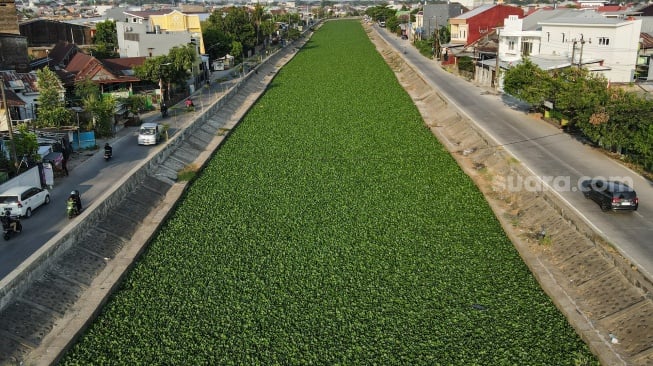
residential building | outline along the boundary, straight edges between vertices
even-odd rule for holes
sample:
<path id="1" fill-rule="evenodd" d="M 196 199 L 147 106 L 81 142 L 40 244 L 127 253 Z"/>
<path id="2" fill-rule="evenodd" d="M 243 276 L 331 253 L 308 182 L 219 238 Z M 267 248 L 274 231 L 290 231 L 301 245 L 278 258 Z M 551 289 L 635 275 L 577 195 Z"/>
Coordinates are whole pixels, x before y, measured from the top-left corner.
<path id="1" fill-rule="evenodd" d="M 0 33 L 19 34 L 18 24 L 17 19 L 18 21 L 17 11 L 16 7 L 15 0 L 0 0 Z"/>
<path id="2" fill-rule="evenodd" d="M 118 51 L 121 57 L 154 57 L 168 54 L 173 47 L 187 45 L 193 41 L 192 34 L 188 32 L 164 32 L 159 28 L 154 28 L 149 24 L 137 23 L 129 23 L 117 21 L 116 25 L 119 47 Z"/>
<path id="3" fill-rule="evenodd" d="M 517 7 L 502 5 L 483 5 L 457 16 L 449 19 L 452 45 L 467 45 L 476 41 L 488 32 L 495 28 L 503 26 L 504 19 L 510 15 L 515 15 L 519 17 L 523 17 L 523 10 Z"/>
<path id="4" fill-rule="evenodd" d="M 146 11 L 128 11 L 124 12 L 126 22 L 118 21 L 116 24 L 120 57 L 151 57 L 167 55 L 173 47 L 184 46 L 190 44 L 194 44 L 198 56 L 197 63 L 192 69 L 193 74 L 188 81 L 188 88 L 191 93 L 197 88 L 204 83 L 209 76 L 209 63 L 208 56 L 202 56 L 205 52 L 200 23 L 200 17 L 196 14 L 190 15 L 182 13 L 176 10 Z"/>
<path id="5" fill-rule="evenodd" d="M 525 56 L 535 56 L 540 54 L 541 47 L 542 27 L 540 23 L 550 19 L 554 19 L 575 11 L 575 10 L 567 8 L 560 8 L 558 9 L 541 9 L 537 10 L 523 18 L 512 15 L 505 19 L 503 28 L 500 29 L 499 44 L 499 59 L 509 63 L 518 61 Z"/>
<path id="6" fill-rule="evenodd" d="M 475 80 L 481 84 L 494 86 L 501 90 L 503 84 L 501 72 L 496 80 L 496 67 L 506 70 L 519 63 L 525 57 L 544 70 L 553 70 L 572 66 L 583 67 L 590 71 L 602 74 L 611 82 L 631 82 L 635 80 L 636 70 L 648 76 L 648 65 L 644 68 L 637 65 L 650 62 L 650 56 L 644 61 L 638 54 L 640 36 L 641 20 L 629 16 L 615 17 L 607 17 L 595 11 L 558 8 L 560 9 L 541 9 L 530 14 L 522 19 L 515 16 L 510 16 L 504 20 L 504 27 L 499 29 L 498 59 L 478 61 Z"/>
<path id="7" fill-rule="evenodd" d="M 468 9 L 472 9 L 485 5 L 491 5 L 497 3 L 503 3 L 503 1 L 487 0 L 457 0 L 458 3 L 464 7 Z"/>
<path id="8" fill-rule="evenodd" d="M 607 18 L 595 12 L 589 11 L 578 11 L 571 13 L 565 13 L 565 17 L 559 17 L 539 22 L 542 28 L 541 47 L 539 53 L 543 55 L 564 56 L 574 65 L 583 66 L 590 71 L 599 72 L 612 82 L 634 82 L 642 20 L 633 17 L 617 18 Z"/>
<path id="9" fill-rule="evenodd" d="M 119 51 L 120 57 L 146 57 L 166 55 L 172 47 L 194 43 L 199 46 L 199 53 L 204 54 L 205 52 L 200 23 L 199 16 L 195 15 L 187 15 L 175 10 L 164 10 L 160 11 L 124 11 L 125 21 L 116 21 Z"/>
<path id="10" fill-rule="evenodd" d="M 0 70 L 16 70 L 20 72 L 30 72 L 27 43 L 28 41 L 26 37 L 11 33 L 0 33 Z"/>
<path id="11" fill-rule="evenodd" d="M 44 46 L 51 47 L 60 41 L 67 42 L 79 45 L 88 45 L 92 44 L 92 39 L 94 31 L 91 26 L 44 19 L 36 19 L 28 21 L 19 24 L 20 34 L 28 38 L 29 42 L 28 47 L 39 47 Z"/>
<path id="12" fill-rule="evenodd" d="M 153 27 L 167 33 L 185 32 L 190 33 L 193 41 L 199 48 L 199 54 L 205 54 L 205 50 L 202 36 L 202 32 L 200 22 L 200 17 L 195 14 L 189 15 L 176 10 L 166 14 L 157 14 L 150 16 L 150 22 Z"/>
<path id="13" fill-rule="evenodd" d="M 445 4 L 426 4 L 421 12 L 417 13 L 415 17 L 415 33 L 423 39 L 427 39 L 433 37 L 435 30 L 448 25 L 449 19 L 460 15 L 467 11 L 467 8 L 463 7 L 460 3 L 447 3 Z"/>
<path id="14" fill-rule="evenodd" d="M 640 33 L 640 45 L 637 64 L 636 67 L 636 76 L 637 80 L 642 81 L 648 81 L 653 80 L 653 67 L 650 66 L 653 60 L 653 35 L 646 33 Z"/>
<path id="15" fill-rule="evenodd" d="M 143 64 L 145 57 L 131 58 L 109 59 L 99 60 L 94 57 L 77 51 L 70 60 L 66 67 L 60 70 L 56 70 L 58 75 L 67 89 L 73 89 L 76 84 L 86 79 L 88 79 L 99 85 L 102 93 L 113 93 L 118 92 L 127 94 L 121 96 L 126 96 L 134 90 L 135 85 L 141 84 L 141 80 L 134 76 L 133 67 Z"/>
<path id="16" fill-rule="evenodd" d="M 5 87 L 5 97 L 10 109 L 10 113 L 13 125 L 35 119 L 36 115 L 36 102 L 38 95 L 37 78 L 35 72 L 21 73 L 14 71 L 0 71 L 0 87 Z M 8 127 L 6 123 L 6 112 L 3 108 L 0 112 L 0 131 L 7 131 Z"/>

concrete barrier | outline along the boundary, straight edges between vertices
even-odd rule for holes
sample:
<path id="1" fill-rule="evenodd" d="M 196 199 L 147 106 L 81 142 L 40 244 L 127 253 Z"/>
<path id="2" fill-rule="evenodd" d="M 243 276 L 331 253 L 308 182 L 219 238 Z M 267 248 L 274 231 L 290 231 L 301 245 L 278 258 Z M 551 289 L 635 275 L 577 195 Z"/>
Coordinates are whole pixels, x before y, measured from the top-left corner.
<path id="1" fill-rule="evenodd" d="M 196 131 L 220 108 L 239 92 L 243 83 L 247 81 L 256 70 L 255 68 L 246 75 L 223 95 L 204 109 L 170 138 L 150 160 L 143 161 L 130 171 L 109 190 L 99 197 L 72 222 L 63 229 L 22 263 L 13 271 L 0 281 L 0 311 L 24 292 L 33 282 L 42 277 L 48 267 L 52 263 L 70 248 L 101 220 L 115 207 L 158 166 L 170 156 L 185 140 Z M 280 58 L 280 50 L 264 60 L 262 64 L 274 62 Z"/>

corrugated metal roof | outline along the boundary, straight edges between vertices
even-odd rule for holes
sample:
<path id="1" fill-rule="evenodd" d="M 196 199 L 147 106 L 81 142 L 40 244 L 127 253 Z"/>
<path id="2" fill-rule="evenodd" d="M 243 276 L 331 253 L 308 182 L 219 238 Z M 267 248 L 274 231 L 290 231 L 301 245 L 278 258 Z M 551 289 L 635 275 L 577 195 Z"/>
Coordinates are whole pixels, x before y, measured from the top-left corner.
<path id="1" fill-rule="evenodd" d="M 21 92 L 32 93 L 38 92 L 37 80 L 36 73 L 20 73 L 13 71 L 0 71 L 5 85 L 7 90 L 16 90 Z"/>
<path id="2" fill-rule="evenodd" d="M 565 8 L 560 8 L 556 9 L 539 9 L 534 12 L 523 18 L 523 25 L 522 27 L 524 31 L 537 30 L 541 29 L 539 23 L 545 21 L 562 16 L 569 12 L 574 11 L 573 9 Z"/>
<path id="3" fill-rule="evenodd" d="M 648 49 L 653 48 L 653 36 L 649 33 L 640 33 L 640 37 L 642 40 L 641 45 L 641 49 Z"/>
<path id="4" fill-rule="evenodd" d="M 165 9 L 163 10 L 139 11 L 124 11 L 123 13 L 127 15 L 128 15 L 145 19 L 149 19 L 150 16 L 155 15 L 163 15 L 171 13 L 174 9 Z"/>
<path id="5" fill-rule="evenodd" d="M 624 19 L 614 18 L 608 18 L 593 11 L 574 11 L 572 12 L 567 12 L 562 16 L 542 21 L 538 24 L 572 24 L 576 25 L 593 24 L 604 24 L 608 25 L 613 24 L 615 25 L 628 21 Z"/>

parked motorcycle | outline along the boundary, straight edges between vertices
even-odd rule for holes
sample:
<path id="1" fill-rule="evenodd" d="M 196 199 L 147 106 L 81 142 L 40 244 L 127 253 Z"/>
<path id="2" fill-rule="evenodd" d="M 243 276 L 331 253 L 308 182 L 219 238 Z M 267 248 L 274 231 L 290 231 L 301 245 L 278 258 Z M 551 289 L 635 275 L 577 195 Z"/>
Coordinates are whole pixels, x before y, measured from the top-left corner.
<path id="1" fill-rule="evenodd" d="M 67 201 L 67 215 L 69 219 L 74 217 L 80 214 L 82 210 L 81 201 L 80 194 L 79 196 L 79 191 L 75 190 L 71 192 L 71 193 Z"/>
<path id="2" fill-rule="evenodd" d="M 22 230 L 22 225 L 18 216 L 12 216 L 10 210 L 5 210 L 4 214 L 0 218 L 1 223 L 2 221 L 3 231 L 3 236 L 5 240 L 9 240 L 13 236 L 21 232 Z"/>

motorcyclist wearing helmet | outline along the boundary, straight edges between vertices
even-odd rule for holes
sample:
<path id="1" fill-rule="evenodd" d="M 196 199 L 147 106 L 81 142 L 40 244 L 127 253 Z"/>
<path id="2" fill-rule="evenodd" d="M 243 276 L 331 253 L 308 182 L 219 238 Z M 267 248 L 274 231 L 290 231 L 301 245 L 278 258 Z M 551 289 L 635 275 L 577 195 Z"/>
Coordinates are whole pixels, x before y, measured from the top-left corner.
<path id="1" fill-rule="evenodd" d="M 75 205 L 76 208 L 78 213 L 81 212 L 82 208 L 81 199 L 78 191 L 74 190 L 70 193 L 69 199 L 68 197 L 69 202 L 71 199 Z"/>
<path id="2" fill-rule="evenodd" d="M 110 158 L 112 155 L 112 148 L 108 142 L 106 142 L 104 146 L 105 153 L 106 155 L 107 153 Z"/>
<path id="3" fill-rule="evenodd" d="M 17 232 L 17 220 L 16 220 L 11 217 L 11 213 L 9 210 L 5 210 L 3 215 L 0 219 L 2 220 L 3 228 L 8 228 L 15 232 Z"/>
<path id="4" fill-rule="evenodd" d="M 161 102 L 160 109 L 161 109 L 161 113 L 162 117 L 166 117 L 168 113 L 168 108 L 165 102 Z"/>

